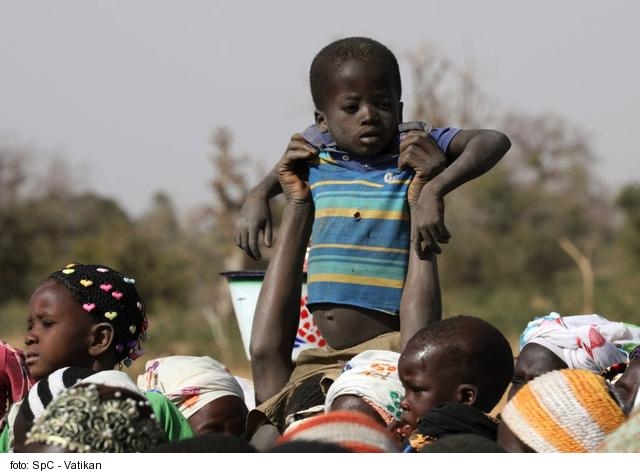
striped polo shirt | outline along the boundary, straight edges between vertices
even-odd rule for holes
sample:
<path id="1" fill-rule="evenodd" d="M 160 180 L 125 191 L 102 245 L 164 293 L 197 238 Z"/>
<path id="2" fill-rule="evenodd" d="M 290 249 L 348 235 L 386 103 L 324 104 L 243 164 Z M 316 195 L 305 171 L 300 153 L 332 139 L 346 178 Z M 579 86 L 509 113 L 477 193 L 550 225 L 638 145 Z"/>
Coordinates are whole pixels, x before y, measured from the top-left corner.
<path id="1" fill-rule="evenodd" d="M 410 241 L 409 207 L 407 201 L 407 191 L 414 174 L 412 170 L 398 170 L 398 154 L 390 154 L 364 157 L 349 154 L 337 148 L 329 133 L 320 133 L 314 125 L 302 133 L 308 142 L 320 149 L 319 157 L 309 163 L 309 182 L 315 207 L 315 215 L 311 238 L 307 278 L 308 306 L 313 312 L 313 303 L 328 303 L 361 307 L 395 315 L 399 314 L 400 299 L 407 270 Z M 439 128 L 429 131 L 444 152 L 459 129 Z M 411 124 L 403 124 L 401 130 L 412 129 Z M 421 122 L 414 122 L 421 127 L 425 125 Z"/>

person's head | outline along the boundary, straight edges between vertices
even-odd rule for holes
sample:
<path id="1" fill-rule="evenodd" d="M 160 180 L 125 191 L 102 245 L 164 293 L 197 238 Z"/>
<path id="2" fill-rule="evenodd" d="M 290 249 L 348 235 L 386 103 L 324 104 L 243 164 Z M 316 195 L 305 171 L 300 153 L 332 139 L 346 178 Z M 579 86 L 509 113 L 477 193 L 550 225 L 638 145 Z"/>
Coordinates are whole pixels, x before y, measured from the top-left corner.
<path id="1" fill-rule="evenodd" d="M 33 378 L 39 379 L 62 367 L 69 366 L 81 366 L 97 370 L 112 369 L 118 362 L 128 365 L 143 353 L 139 342 L 146 332 L 148 325 L 142 300 L 137 292 L 134 280 L 104 265 L 72 263 L 50 275 L 33 293 L 30 300 L 25 341 L 26 347 L 25 351 L 26 363 Z"/>
<path id="2" fill-rule="evenodd" d="M 598 373 L 615 363 L 626 362 L 631 351 L 640 345 L 640 327 L 635 325 L 622 322 L 611 321 L 597 314 L 562 316 L 557 313 L 553 312 L 545 316 L 535 318 L 527 324 L 520 337 L 520 350 L 530 343 L 538 343 L 552 352 L 566 364 L 568 368 L 585 369 Z"/>
<path id="3" fill-rule="evenodd" d="M 300 421 L 288 428 L 276 441 L 276 445 L 281 445 L 293 441 L 309 441 L 336 444 L 352 452 L 366 453 L 399 452 L 401 447 L 392 434 L 369 416 L 360 412 L 351 410 L 347 411 L 333 411 L 319 414 Z"/>
<path id="4" fill-rule="evenodd" d="M 411 338 L 402 352 L 398 365 L 400 379 L 405 389 L 405 395 L 401 403 L 402 412 L 401 420 L 415 429 L 421 416 L 437 405 L 446 402 L 458 402 L 473 406 L 485 412 L 491 411 L 499 402 L 513 375 L 513 356 L 509 342 L 497 328 L 485 320 L 473 316 L 458 315 L 432 324 L 420 330 Z"/>
<path id="5" fill-rule="evenodd" d="M 210 432 L 223 432 L 240 436 L 244 431 L 248 409 L 244 400 L 244 393 L 239 383 L 223 364 L 209 356 L 170 356 L 150 360 L 146 363 L 145 372 L 137 378 L 137 386 L 144 391 L 158 391 L 170 399 L 187 419 L 196 435 Z"/>
<path id="6" fill-rule="evenodd" d="M 400 354 L 396 352 L 385 350 L 367 350 L 352 358 L 345 366 L 341 374 L 334 381 L 328 389 L 325 402 L 325 411 L 340 410 L 357 410 L 370 416 L 382 425 L 387 426 L 400 417 L 400 401 L 404 395 L 404 389 L 398 375 L 397 365 Z"/>
<path id="7" fill-rule="evenodd" d="M 35 383 L 21 403 L 16 416 L 14 420 L 11 433 L 13 437 L 13 452 L 19 452 L 23 451 L 27 433 L 33 425 L 34 421 L 42 415 L 49 404 L 55 399 L 66 389 L 72 387 L 77 383 L 95 373 L 92 369 L 81 367 L 65 367 L 57 370 Z"/>
<path id="8" fill-rule="evenodd" d="M 314 57 L 310 69 L 310 87 L 315 109 L 315 121 L 320 131 L 330 133 L 339 147 L 349 152 L 365 156 L 375 155 L 386 149 L 396 134 L 402 118 L 401 83 L 399 68 L 395 55 L 384 45 L 370 38 L 358 37 L 349 37 L 334 42 L 326 46 Z"/>
<path id="9" fill-rule="evenodd" d="M 36 420 L 27 435 L 24 452 L 29 453 L 64 453 L 68 452 L 83 453 L 120 453 L 141 452 L 167 441 L 165 433 L 156 419 L 151 406 L 142 394 L 117 387 L 95 384 L 81 383 L 64 391 L 48 405 L 43 414 Z"/>
<path id="10" fill-rule="evenodd" d="M 533 379 L 523 386 L 504 407 L 501 412 L 501 422 L 498 429 L 498 443 L 509 452 L 570 453 L 577 453 L 594 451 L 606 436 L 624 422 L 625 416 L 619 399 L 611 386 L 604 377 L 590 371 L 581 369 L 563 369 L 545 373 Z"/>
<path id="11" fill-rule="evenodd" d="M 508 399 L 511 399 L 522 386 L 532 379 L 542 374 L 550 371 L 568 368 L 567 364 L 549 349 L 537 343 L 533 342 L 525 345 L 522 349 L 515 362 L 513 379 L 508 394 Z"/>

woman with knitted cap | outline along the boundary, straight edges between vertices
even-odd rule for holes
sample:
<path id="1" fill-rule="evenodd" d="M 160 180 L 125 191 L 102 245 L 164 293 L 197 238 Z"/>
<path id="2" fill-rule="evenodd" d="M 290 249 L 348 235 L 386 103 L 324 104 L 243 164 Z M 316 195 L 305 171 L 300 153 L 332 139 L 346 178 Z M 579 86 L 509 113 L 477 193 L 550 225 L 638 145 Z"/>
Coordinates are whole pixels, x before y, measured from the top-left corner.
<path id="1" fill-rule="evenodd" d="M 625 419 L 623 408 L 617 394 L 607 380 L 598 374 L 582 369 L 562 369 L 545 373 L 528 382 L 507 403 L 501 413 L 501 422 L 498 428 L 498 444 L 509 452 L 568 453 L 582 453 L 594 451 L 606 437 L 623 423 Z"/>
<path id="2" fill-rule="evenodd" d="M 169 356 L 150 360 L 146 364 L 144 374 L 138 376 L 137 383 L 138 387 L 145 392 L 159 392 L 172 401 L 188 421 L 196 435 L 211 432 L 222 432 L 240 436 L 244 431 L 248 409 L 245 402 L 243 389 L 237 380 L 222 363 L 208 356 Z"/>
<path id="3" fill-rule="evenodd" d="M 548 315 L 536 318 L 529 323 L 520 337 L 520 353 L 517 358 L 513 380 L 508 396 L 510 398 L 528 381 L 548 371 L 566 368 L 584 369 L 599 373 L 616 364 L 629 362 L 630 354 L 640 346 L 640 327 L 633 324 L 610 321 L 598 314 L 565 316 L 553 312 Z"/>

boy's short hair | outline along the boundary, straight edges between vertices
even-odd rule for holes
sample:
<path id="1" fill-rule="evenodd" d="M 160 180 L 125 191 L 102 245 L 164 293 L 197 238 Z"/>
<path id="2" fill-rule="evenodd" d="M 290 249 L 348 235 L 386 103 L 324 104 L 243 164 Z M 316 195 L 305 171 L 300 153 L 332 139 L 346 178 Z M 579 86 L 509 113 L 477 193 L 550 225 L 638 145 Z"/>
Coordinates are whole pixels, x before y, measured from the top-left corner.
<path id="1" fill-rule="evenodd" d="M 444 369 L 464 383 L 475 384 L 478 388 L 477 398 L 474 405 L 485 412 L 491 411 L 501 399 L 513 376 L 514 368 L 512 350 L 510 344 L 501 331 L 487 321 L 477 317 L 466 315 L 458 315 L 432 324 L 418 331 L 408 342 L 407 347 L 422 347 L 429 346 L 445 348 L 437 352 Z"/>
<path id="2" fill-rule="evenodd" d="M 310 69 L 310 85 L 312 97 L 316 109 L 323 111 L 325 95 L 325 86 L 335 72 L 346 62 L 350 60 L 359 60 L 378 63 L 388 71 L 397 90 L 399 99 L 401 95 L 401 80 L 398 62 L 395 56 L 388 48 L 378 41 L 364 37 L 348 37 L 333 42 L 326 46 L 314 57 Z"/>

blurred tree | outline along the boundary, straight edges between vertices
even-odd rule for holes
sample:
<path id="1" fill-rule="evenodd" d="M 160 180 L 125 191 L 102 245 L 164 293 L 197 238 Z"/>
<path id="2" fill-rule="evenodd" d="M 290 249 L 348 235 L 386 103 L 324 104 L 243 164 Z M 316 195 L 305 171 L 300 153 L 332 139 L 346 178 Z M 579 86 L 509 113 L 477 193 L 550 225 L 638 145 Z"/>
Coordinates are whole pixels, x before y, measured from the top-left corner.
<path id="1" fill-rule="evenodd" d="M 640 183 L 631 183 L 622 188 L 615 200 L 616 205 L 622 211 L 624 219 L 619 238 L 624 251 L 629 257 L 627 266 L 636 271 L 639 263 L 640 265 Z"/>
<path id="2" fill-rule="evenodd" d="M 447 197 L 446 222 L 453 235 L 451 242 L 442 249 L 441 264 L 445 313 L 476 312 L 517 331 L 533 316 L 553 310 L 575 313 L 593 304 L 594 275 L 585 270 L 586 266 L 593 272 L 593 255 L 603 244 L 612 242 L 613 226 L 611 205 L 603 186 L 596 180 L 591 170 L 595 158 L 589 142 L 581 131 L 561 117 L 546 114 L 537 116 L 503 112 L 486 98 L 476 85 L 471 67 L 458 67 L 429 45 L 409 55 L 415 92 L 412 105 L 412 118 L 425 120 L 436 126 L 455 126 L 463 128 L 496 128 L 506 133 L 512 141 L 512 148 L 499 164 L 487 174 L 458 189 Z M 567 242 L 583 257 L 578 267 L 575 259 L 566 252 Z"/>

